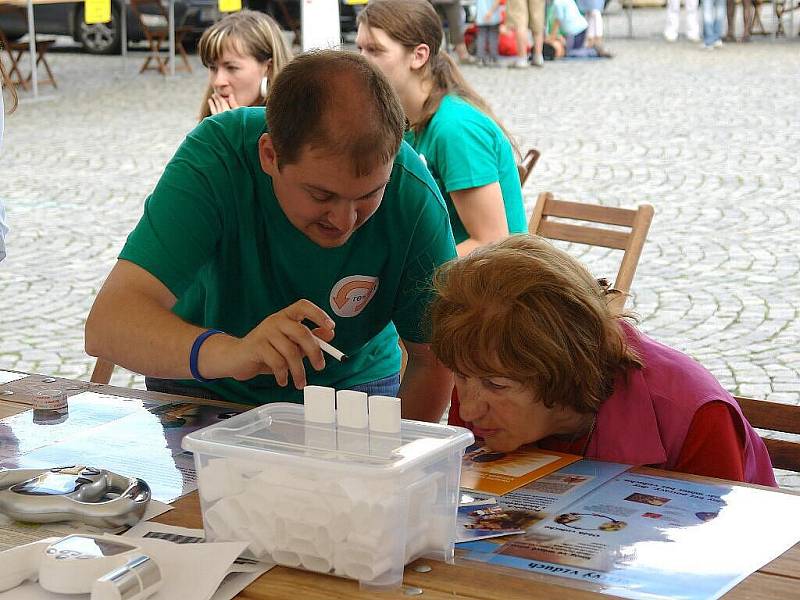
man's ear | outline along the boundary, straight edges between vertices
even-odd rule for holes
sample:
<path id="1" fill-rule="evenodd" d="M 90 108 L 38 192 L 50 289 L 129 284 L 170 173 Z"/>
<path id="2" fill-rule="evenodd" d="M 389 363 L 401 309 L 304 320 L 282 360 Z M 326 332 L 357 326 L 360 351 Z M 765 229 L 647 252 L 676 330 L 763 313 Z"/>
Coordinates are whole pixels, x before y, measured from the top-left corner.
<path id="1" fill-rule="evenodd" d="M 279 171 L 277 162 L 278 160 L 271 138 L 270 134 L 266 133 L 259 138 L 258 146 L 259 152 L 259 158 L 262 169 L 265 173 L 273 177 L 278 174 Z"/>
<path id="2" fill-rule="evenodd" d="M 418 70 L 424 67 L 430 57 L 430 47 L 426 44 L 418 44 L 413 50 L 413 55 L 411 65 L 412 70 Z"/>

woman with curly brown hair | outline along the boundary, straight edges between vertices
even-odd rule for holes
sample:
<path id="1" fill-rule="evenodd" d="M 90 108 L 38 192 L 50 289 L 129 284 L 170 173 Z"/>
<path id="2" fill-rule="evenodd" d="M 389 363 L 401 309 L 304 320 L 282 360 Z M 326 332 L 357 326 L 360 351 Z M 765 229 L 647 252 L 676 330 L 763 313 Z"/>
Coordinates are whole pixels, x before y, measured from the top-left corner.
<path id="1" fill-rule="evenodd" d="M 437 295 L 431 307 L 433 353 L 455 374 L 456 388 L 449 422 L 470 427 L 492 450 L 511 451 L 525 444 L 537 443 L 540 447 L 610 461 L 776 486 L 766 446 L 743 416 L 735 400 L 706 369 L 687 356 L 642 334 L 625 318 L 609 309 L 609 290 L 600 285 L 579 262 L 542 239 L 528 236 L 515 236 L 476 251 L 441 268 L 433 280 Z"/>

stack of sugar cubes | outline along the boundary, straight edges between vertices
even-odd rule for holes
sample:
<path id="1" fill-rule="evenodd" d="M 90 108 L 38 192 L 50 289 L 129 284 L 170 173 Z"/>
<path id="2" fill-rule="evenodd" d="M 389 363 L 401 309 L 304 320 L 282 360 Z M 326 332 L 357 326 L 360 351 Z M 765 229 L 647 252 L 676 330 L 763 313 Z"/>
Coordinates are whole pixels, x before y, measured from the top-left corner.
<path id="1" fill-rule="evenodd" d="M 304 405 L 281 403 L 265 405 L 185 436 L 182 447 L 194 452 L 206 537 L 211 541 L 240 540 L 249 542 L 249 553 L 261 560 L 359 580 L 363 586 L 386 587 L 401 585 L 404 565 L 422 555 L 452 562 L 459 491 L 461 459 L 465 448 L 474 441 L 472 434 L 463 428 L 400 419 L 400 399 L 309 385 L 304 389 Z"/>

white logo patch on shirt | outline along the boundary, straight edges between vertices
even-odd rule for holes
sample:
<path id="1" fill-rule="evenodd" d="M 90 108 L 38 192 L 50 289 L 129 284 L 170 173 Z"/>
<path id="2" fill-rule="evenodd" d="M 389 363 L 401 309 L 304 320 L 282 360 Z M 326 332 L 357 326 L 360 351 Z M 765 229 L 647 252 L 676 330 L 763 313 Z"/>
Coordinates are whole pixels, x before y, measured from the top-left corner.
<path id="1" fill-rule="evenodd" d="M 330 305 L 335 314 L 341 317 L 354 317 L 361 313 L 377 291 L 379 281 L 377 277 L 362 275 L 354 275 L 343 278 L 334 285 L 330 294 Z"/>

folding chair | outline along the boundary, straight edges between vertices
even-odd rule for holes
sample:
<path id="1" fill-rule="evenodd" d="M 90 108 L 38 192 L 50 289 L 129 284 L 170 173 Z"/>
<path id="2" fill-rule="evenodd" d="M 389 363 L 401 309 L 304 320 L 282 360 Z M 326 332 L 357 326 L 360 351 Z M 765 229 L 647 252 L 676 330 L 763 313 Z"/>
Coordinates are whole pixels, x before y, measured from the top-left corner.
<path id="1" fill-rule="evenodd" d="M 131 8 L 139 21 L 149 47 L 149 53 L 139 72 L 142 73 L 147 70 L 156 70 L 163 75 L 167 74 L 168 59 L 162 58 L 161 53 L 162 45 L 168 43 L 169 33 L 169 26 L 168 15 L 164 7 L 159 0 L 130 0 Z M 191 31 L 191 27 L 175 24 L 175 48 L 182 60 L 185 70 L 191 73 L 192 69 L 182 42 L 185 35 Z"/>
<path id="2" fill-rule="evenodd" d="M 654 213 L 653 205 L 644 202 L 635 209 L 617 208 L 585 203 L 556 200 L 550 192 L 544 192 L 539 195 L 529 223 L 529 232 L 549 239 L 622 250 L 623 256 L 613 287 L 623 293 L 609 303 L 614 310 L 623 310 L 633 280 L 641 253 Z M 592 223 L 611 225 L 622 229 L 613 229 L 594 227 Z M 590 223 L 588 224 L 573 224 L 564 220 Z"/>
<path id="3" fill-rule="evenodd" d="M 10 68 L 8 72 L 9 80 L 15 85 L 27 91 L 29 88 L 33 73 L 29 73 L 27 77 L 22 75 L 23 55 L 30 50 L 29 42 L 11 42 L 0 29 L 0 48 L 5 50 L 10 60 Z M 48 84 L 57 89 L 57 83 L 46 57 L 46 53 L 56 40 L 51 38 L 41 38 L 37 37 L 35 44 L 36 58 L 35 65 L 37 69 L 40 65 L 44 67 L 47 77 L 38 79 L 39 85 Z"/>
<path id="4" fill-rule="evenodd" d="M 531 148 L 526 153 L 521 162 L 517 164 L 521 187 L 525 187 L 524 186 L 533 169 L 540 158 L 541 154 L 537 149 Z"/>
<path id="5" fill-rule="evenodd" d="M 744 415 L 753 427 L 758 429 L 785 434 L 800 435 L 800 406 L 790 405 L 742 397 L 735 397 Z M 775 439 L 762 435 L 773 465 L 777 469 L 800 472 L 800 440 L 790 441 L 783 439 Z"/>
<path id="6" fill-rule="evenodd" d="M 91 383 L 108 384 L 115 368 L 115 364 L 102 358 L 97 358 L 95 364 L 93 371 L 90 377 Z"/>

